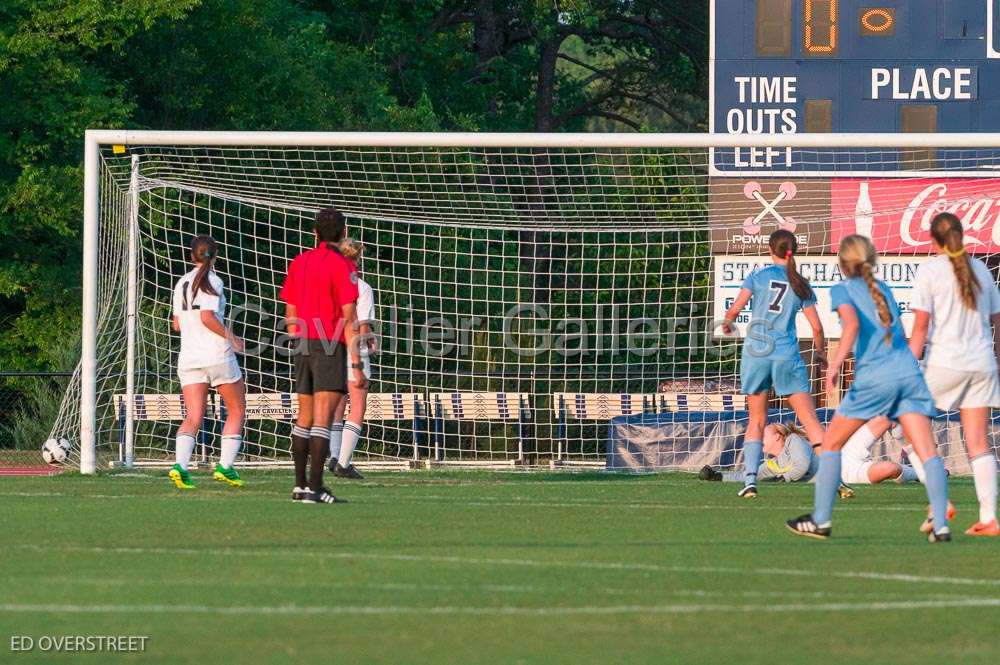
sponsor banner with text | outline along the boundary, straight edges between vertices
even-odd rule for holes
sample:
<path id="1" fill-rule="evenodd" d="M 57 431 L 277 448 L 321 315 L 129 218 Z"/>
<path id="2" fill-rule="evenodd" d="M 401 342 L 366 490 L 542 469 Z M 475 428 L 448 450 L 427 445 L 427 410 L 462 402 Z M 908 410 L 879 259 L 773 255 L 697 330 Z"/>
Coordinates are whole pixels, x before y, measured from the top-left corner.
<path id="1" fill-rule="evenodd" d="M 710 188 L 709 213 L 713 254 L 731 254 L 746 253 L 755 255 L 766 251 L 769 234 L 780 228 L 787 229 L 796 235 L 801 253 L 823 253 L 829 244 L 830 194 L 830 181 L 823 179 L 729 178 L 712 178 Z"/>
<path id="2" fill-rule="evenodd" d="M 817 310 L 823 323 L 826 336 L 832 338 L 839 337 L 841 332 L 839 318 L 831 309 L 830 289 L 843 279 L 837 257 L 824 256 L 820 257 L 803 257 L 797 260 L 797 269 L 809 281 L 817 297 Z M 753 270 L 771 265 L 771 261 L 766 257 L 730 256 L 715 256 L 714 261 L 714 320 L 721 321 L 725 313 L 735 299 L 745 279 Z M 931 257 L 881 257 L 877 269 L 877 276 L 886 282 L 892 291 L 903 313 L 904 326 L 909 334 L 912 323 L 910 308 L 911 296 L 917 268 Z M 812 331 L 804 316 L 800 313 L 796 320 L 798 336 L 802 339 L 811 339 Z M 746 325 L 751 321 L 751 310 L 749 304 L 736 320 L 742 333 L 746 333 Z"/>
<path id="3" fill-rule="evenodd" d="M 929 227 L 935 215 L 944 211 L 952 212 L 962 220 L 966 230 L 965 243 L 971 253 L 1000 252 L 1000 178 L 919 178 L 915 179 L 837 179 L 831 183 L 831 207 L 830 252 L 838 252 L 840 239 L 855 232 L 870 236 L 879 252 L 910 254 L 927 254 L 931 253 Z"/>

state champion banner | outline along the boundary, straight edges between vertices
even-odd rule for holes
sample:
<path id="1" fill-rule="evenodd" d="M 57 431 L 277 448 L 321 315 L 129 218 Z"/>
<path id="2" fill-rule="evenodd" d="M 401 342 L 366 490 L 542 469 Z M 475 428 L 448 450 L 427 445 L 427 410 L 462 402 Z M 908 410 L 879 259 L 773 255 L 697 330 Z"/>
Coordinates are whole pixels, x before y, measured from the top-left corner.
<path id="1" fill-rule="evenodd" d="M 827 338 L 838 338 L 841 333 L 839 318 L 831 309 L 830 289 L 843 280 L 837 257 L 830 256 L 818 257 L 799 256 L 796 260 L 798 270 L 810 282 L 817 299 L 817 307 Z M 769 257 L 759 257 L 728 255 L 714 256 L 714 301 L 713 318 L 720 322 L 736 297 L 745 279 L 756 269 L 773 265 Z M 904 326 L 908 335 L 911 329 L 913 316 L 910 307 L 917 268 L 932 257 L 879 257 L 875 275 L 887 283 L 900 306 Z M 797 334 L 800 339 L 811 339 L 812 331 L 804 316 L 800 312 L 796 319 Z M 752 311 L 749 304 L 739 315 L 736 322 L 742 334 L 746 334 L 746 326 L 750 323 Z"/>

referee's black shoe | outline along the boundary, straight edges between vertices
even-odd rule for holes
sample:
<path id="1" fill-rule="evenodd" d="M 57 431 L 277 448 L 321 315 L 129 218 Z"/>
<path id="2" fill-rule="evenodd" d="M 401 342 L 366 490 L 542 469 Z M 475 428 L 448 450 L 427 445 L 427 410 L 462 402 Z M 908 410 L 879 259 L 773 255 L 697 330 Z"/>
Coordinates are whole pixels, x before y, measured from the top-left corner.
<path id="1" fill-rule="evenodd" d="M 328 488 L 324 487 L 318 492 L 310 492 L 305 499 L 304 498 L 301 503 L 322 504 L 347 503 L 347 501 L 336 497 L 330 492 Z"/>
<path id="2" fill-rule="evenodd" d="M 339 464 L 338 463 L 334 469 L 331 462 L 331 467 L 335 476 L 341 478 L 359 480 L 364 479 L 363 475 L 359 473 L 353 464 L 349 464 L 346 468 Z"/>
<path id="3" fill-rule="evenodd" d="M 338 459 L 335 457 L 331 457 L 328 466 L 328 470 L 333 473 L 335 473 L 338 466 Z"/>
<path id="4" fill-rule="evenodd" d="M 831 527 L 819 527 L 814 521 L 811 514 L 807 514 L 785 522 L 787 529 L 797 535 L 809 537 L 821 540 L 827 540 L 831 535 L 832 531 Z"/>
<path id="5" fill-rule="evenodd" d="M 699 472 L 699 479 L 705 481 L 722 481 L 724 477 L 722 473 L 714 469 L 708 465 L 704 465 Z"/>

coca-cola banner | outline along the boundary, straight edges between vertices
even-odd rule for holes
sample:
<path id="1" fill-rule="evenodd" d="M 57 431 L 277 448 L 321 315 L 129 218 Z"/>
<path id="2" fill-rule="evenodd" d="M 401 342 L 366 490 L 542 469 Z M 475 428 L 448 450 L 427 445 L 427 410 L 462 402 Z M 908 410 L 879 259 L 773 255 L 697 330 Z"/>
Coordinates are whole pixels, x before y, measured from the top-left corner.
<path id="1" fill-rule="evenodd" d="M 712 178 L 709 191 L 709 215 L 711 230 L 712 250 L 714 254 L 759 254 L 767 249 L 768 236 L 776 229 L 787 229 L 796 235 L 801 253 L 824 253 L 829 243 L 828 234 L 830 211 L 830 181 L 825 179 L 753 178 Z"/>
<path id="2" fill-rule="evenodd" d="M 965 242 L 968 250 L 974 253 L 997 252 L 1000 247 L 1000 178 L 959 178 L 949 179 L 933 178 L 905 179 L 836 179 L 831 184 L 831 212 L 830 251 L 838 252 L 840 239 L 855 232 L 870 236 L 879 252 L 910 254 L 926 254 L 931 252 L 929 230 L 933 217 L 941 211 L 953 212 L 962 220 L 966 230 Z"/>

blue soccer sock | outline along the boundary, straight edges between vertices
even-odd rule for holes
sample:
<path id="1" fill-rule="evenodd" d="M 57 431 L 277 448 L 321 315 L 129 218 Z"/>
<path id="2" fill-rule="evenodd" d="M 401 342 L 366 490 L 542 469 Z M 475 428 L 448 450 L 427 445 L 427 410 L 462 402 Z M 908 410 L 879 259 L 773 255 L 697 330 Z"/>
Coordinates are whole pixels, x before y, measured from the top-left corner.
<path id="1" fill-rule="evenodd" d="M 816 474 L 814 501 L 814 507 L 812 515 L 813 521 L 819 526 L 827 526 L 831 520 L 834 503 L 841 480 L 841 453 L 837 450 L 820 453 L 818 470 Z"/>
<path id="2" fill-rule="evenodd" d="M 763 442 L 759 440 L 744 441 L 743 449 L 744 459 L 744 483 L 748 485 L 756 483 L 758 469 L 761 463 L 763 452 Z"/>
<path id="3" fill-rule="evenodd" d="M 925 488 L 931 507 L 934 529 L 935 533 L 948 526 L 947 517 L 948 494 L 947 485 L 947 477 L 943 463 L 940 457 L 936 455 L 923 461 L 924 470 L 926 477 Z"/>

